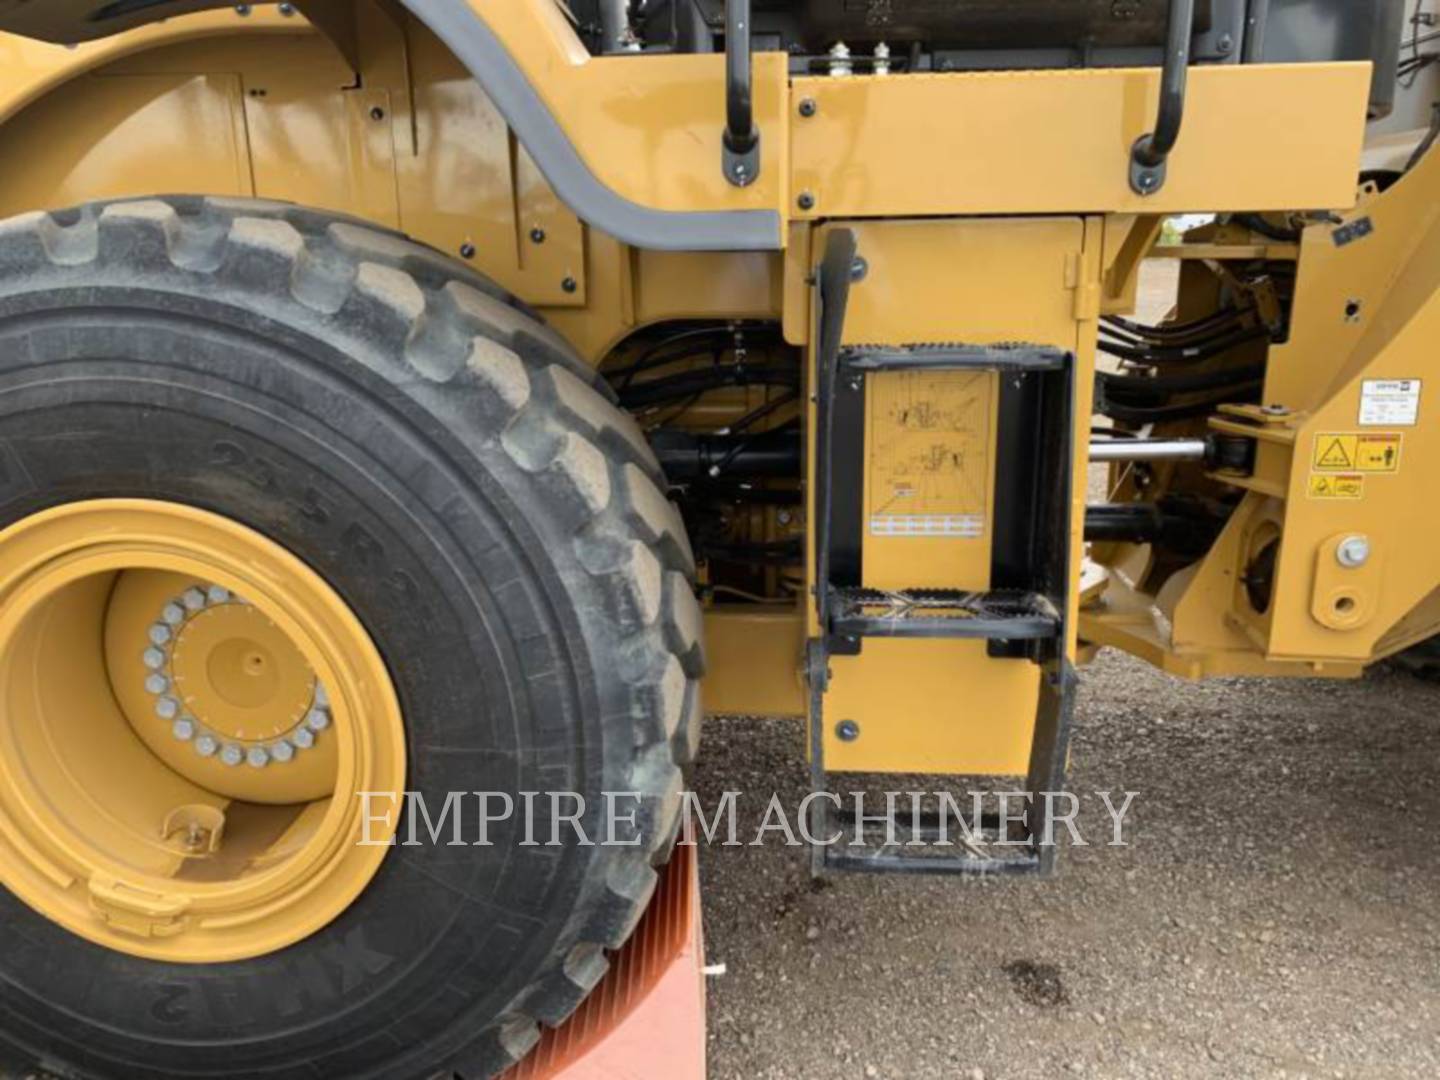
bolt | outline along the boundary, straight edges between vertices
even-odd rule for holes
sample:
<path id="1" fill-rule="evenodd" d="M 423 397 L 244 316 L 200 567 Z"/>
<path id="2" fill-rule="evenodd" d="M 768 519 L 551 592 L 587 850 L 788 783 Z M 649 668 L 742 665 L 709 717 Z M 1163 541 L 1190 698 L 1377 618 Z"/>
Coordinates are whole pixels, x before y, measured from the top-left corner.
<path id="1" fill-rule="evenodd" d="M 799 103 L 798 109 L 799 115 L 805 118 L 810 118 L 816 115 L 818 108 L 816 101 L 812 98 L 804 98 Z"/>
<path id="2" fill-rule="evenodd" d="M 382 107 L 377 106 L 370 109 L 370 115 L 371 119 L 378 122 L 385 119 L 386 113 Z"/>
<path id="3" fill-rule="evenodd" d="M 206 734 L 196 739 L 194 744 L 196 752 L 201 756 L 207 758 L 212 756 L 218 751 L 218 745 L 213 736 Z"/>
<path id="4" fill-rule="evenodd" d="M 852 282 L 858 282 L 864 280 L 868 273 L 868 263 L 863 257 L 857 256 L 852 263 L 850 277 Z"/>
<path id="5" fill-rule="evenodd" d="M 1267 415 L 1280 417 L 1288 415 L 1289 411 L 1287 407 L 1279 404 L 1273 404 L 1262 407 L 1261 412 Z"/>
<path id="6" fill-rule="evenodd" d="M 798 197 L 797 202 L 798 207 L 803 211 L 808 211 L 813 209 L 816 203 L 814 195 L 808 191 L 802 191 Z"/>
<path id="7" fill-rule="evenodd" d="M 1353 569 L 1364 566 L 1368 562 L 1371 552 L 1369 539 L 1362 535 L 1352 535 L 1342 540 L 1338 545 L 1336 551 L 1337 562 L 1343 567 Z"/>
<path id="8" fill-rule="evenodd" d="M 142 659 L 146 667 L 153 671 L 157 671 L 164 666 L 166 659 L 165 653 L 159 649 L 155 648 L 147 648 L 143 654 Z"/>
<path id="9" fill-rule="evenodd" d="M 311 730 L 318 733 L 325 730 L 330 724 L 331 720 L 329 714 L 324 709 L 316 708 L 309 713 L 306 719 L 306 723 Z"/>
<path id="10" fill-rule="evenodd" d="M 220 759 L 222 763 L 229 767 L 234 767 L 239 765 L 244 759 L 244 753 L 239 747 L 231 744 L 227 744 L 220 751 Z"/>
<path id="11" fill-rule="evenodd" d="M 1234 40 L 1231 34 L 1227 33 L 1223 33 L 1218 39 L 1216 43 L 1218 52 L 1222 55 L 1228 55 L 1232 50 L 1234 46 Z"/>
<path id="12" fill-rule="evenodd" d="M 212 833 L 198 823 L 192 823 L 187 827 L 182 843 L 186 850 L 193 853 L 203 852 L 208 848 Z"/>
<path id="13" fill-rule="evenodd" d="M 268 751 L 262 747 L 253 747 L 248 750 L 246 757 L 247 763 L 254 768 L 263 768 L 269 764 L 270 757 Z"/>
<path id="14" fill-rule="evenodd" d="M 167 645 L 171 641 L 173 634 L 169 626 L 163 623 L 157 623 L 150 627 L 148 633 L 149 639 L 153 645 L 160 647 Z"/>
<path id="15" fill-rule="evenodd" d="M 791 512 L 787 510 L 781 510 L 777 515 L 777 522 L 782 526 L 786 526 L 790 525 L 793 519 Z"/>
<path id="16" fill-rule="evenodd" d="M 156 696 L 166 693 L 169 688 L 169 680 L 163 675 L 157 673 L 153 673 L 146 677 L 145 686 L 147 692 Z"/>
<path id="17" fill-rule="evenodd" d="M 170 603 L 162 610 L 162 617 L 163 621 L 173 626 L 177 625 L 184 621 L 185 615 L 184 609 L 181 605 L 174 603 Z"/>
<path id="18" fill-rule="evenodd" d="M 294 747 L 288 742 L 280 742 L 270 748 L 270 756 L 276 761 L 282 763 L 287 763 L 293 759 L 295 751 Z"/>
<path id="19" fill-rule="evenodd" d="M 251 13 L 251 5 L 247 4 L 238 4 L 234 6 L 235 13 L 241 17 L 248 17 Z"/>
<path id="20" fill-rule="evenodd" d="M 290 740 L 297 749 L 304 750 L 313 747 L 315 739 L 313 732 L 307 728 L 299 728 L 291 735 Z"/>
<path id="21" fill-rule="evenodd" d="M 578 288 L 578 283 L 573 276 L 566 276 L 561 283 L 561 287 L 564 292 L 568 294 L 572 294 L 576 292 Z"/>
<path id="22" fill-rule="evenodd" d="M 178 715 L 179 709 L 179 704 L 174 698 L 168 697 L 160 697 L 155 704 L 155 711 L 157 716 L 164 720 L 172 720 Z"/>
<path id="23" fill-rule="evenodd" d="M 281 3 L 278 8 L 279 14 L 283 17 L 291 17 L 297 12 L 293 3 Z"/>
<path id="24" fill-rule="evenodd" d="M 546 231 L 542 228 L 537 226 L 531 229 L 529 236 L 533 244 L 543 244 L 546 239 Z"/>
<path id="25" fill-rule="evenodd" d="M 466 241 L 460 247 L 459 252 L 463 259 L 469 260 L 475 257 L 477 250 L 473 243 Z"/>
<path id="26" fill-rule="evenodd" d="M 852 742 L 859 738 L 860 730 L 859 725 L 855 722 L 851 720 L 843 720 L 838 723 L 835 728 L 835 734 L 841 741 Z"/>
<path id="27" fill-rule="evenodd" d="M 180 718 L 175 721 L 172 727 L 172 733 L 177 740 L 184 741 L 189 741 L 194 737 L 196 729 L 194 721 L 188 718 Z"/>
<path id="28" fill-rule="evenodd" d="M 205 594 L 201 592 L 198 588 L 191 588 L 182 595 L 181 600 L 185 608 L 192 612 L 197 612 L 203 609 L 206 605 L 206 601 Z"/>
<path id="29" fill-rule="evenodd" d="M 314 695 L 314 706 L 317 708 L 328 708 L 330 703 L 328 693 L 323 684 L 317 684 Z"/>

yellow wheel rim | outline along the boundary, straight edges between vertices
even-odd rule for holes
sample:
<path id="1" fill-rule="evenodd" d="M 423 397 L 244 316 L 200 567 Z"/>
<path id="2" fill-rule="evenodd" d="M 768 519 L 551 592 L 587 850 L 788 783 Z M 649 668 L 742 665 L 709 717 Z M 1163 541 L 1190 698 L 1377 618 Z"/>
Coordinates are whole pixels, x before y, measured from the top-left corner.
<path id="1" fill-rule="evenodd" d="M 0 882 L 39 913 L 87 939 L 131 955 L 176 962 L 213 963 L 259 956 L 292 944 L 328 924 L 358 897 L 388 852 L 404 790 L 404 731 L 398 700 L 380 655 L 356 617 L 323 579 L 274 542 L 227 518 L 174 503 L 108 499 L 74 504 L 34 515 L 0 534 Z"/>

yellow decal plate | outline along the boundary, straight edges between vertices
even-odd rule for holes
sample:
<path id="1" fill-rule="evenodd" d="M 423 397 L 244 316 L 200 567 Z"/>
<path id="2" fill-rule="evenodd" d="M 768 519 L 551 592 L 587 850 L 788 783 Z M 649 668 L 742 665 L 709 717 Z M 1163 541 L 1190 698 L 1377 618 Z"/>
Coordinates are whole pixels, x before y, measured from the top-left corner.
<path id="1" fill-rule="evenodd" d="M 1316 434 L 1311 467 L 1317 472 L 1338 473 L 1397 473 L 1400 467 L 1403 436 L 1397 433 L 1383 433 L 1363 434 L 1336 432 Z"/>
<path id="2" fill-rule="evenodd" d="M 1342 500 L 1358 500 L 1364 497 L 1365 476 L 1361 474 L 1328 474 L 1312 473 L 1309 478 L 1308 494 L 1311 499 Z"/>

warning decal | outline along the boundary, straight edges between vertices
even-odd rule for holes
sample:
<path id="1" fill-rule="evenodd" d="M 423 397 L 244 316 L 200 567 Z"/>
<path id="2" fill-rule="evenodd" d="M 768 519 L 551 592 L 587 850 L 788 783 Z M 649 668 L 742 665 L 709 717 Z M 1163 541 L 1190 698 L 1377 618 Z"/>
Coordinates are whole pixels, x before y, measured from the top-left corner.
<path id="1" fill-rule="evenodd" d="M 1322 472 L 1398 473 L 1400 467 L 1403 436 L 1397 433 L 1358 434 L 1352 433 L 1319 433 L 1315 439 L 1312 468 Z"/>
<path id="2" fill-rule="evenodd" d="M 1312 474 L 1309 479 L 1308 494 L 1313 499 L 1340 499 L 1357 500 L 1363 498 L 1365 477 L 1358 474 L 1340 474 L 1336 475 Z"/>

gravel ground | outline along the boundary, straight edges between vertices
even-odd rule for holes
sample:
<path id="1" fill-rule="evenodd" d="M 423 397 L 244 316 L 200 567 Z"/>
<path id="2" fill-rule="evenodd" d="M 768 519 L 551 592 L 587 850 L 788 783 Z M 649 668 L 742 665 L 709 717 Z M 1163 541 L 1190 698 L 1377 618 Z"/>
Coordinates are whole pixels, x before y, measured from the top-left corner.
<path id="1" fill-rule="evenodd" d="M 1440 756 L 1440 688 L 1386 669 L 1355 683 L 1226 680 L 1196 685 L 1175 681 L 1127 657 L 1107 652 L 1085 674 L 1074 743 L 1072 789 L 1084 795 L 1079 824 L 1104 839 L 1108 817 L 1089 791 L 1137 790 L 1124 846 L 1065 849 L 1056 879 L 987 881 L 836 875 L 818 892 L 809 883 L 803 851 L 779 846 L 704 849 L 702 864 L 708 958 L 727 972 L 710 980 L 710 1059 L 713 1078 L 795 1078 L 1304 1077 L 1440 1077 L 1440 943 L 1435 932 L 1440 867 L 1430 846 L 1440 805 L 1433 764 Z M 728 718 L 711 721 L 697 781 L 708 806 L 723 790 L 779 791 L 790 807 L 805 793 L 802 729 L 798 721 Z M 740 834 L 753 833 L 758 808 L 753 805 Z"/>
<path id="2" fill-rule="evenodd" d="M 1123 847 L 1073 847 L 1061 853 L 1061 873 L 1051 881 L 834 876 L 818 891 L 809 880 L 803 849 L 707 846 L 701 854 L 708 956 L 727 971 L 709 981 L 710 1064 L 713 1078 L 946 1078 L 1000 1080 L 1062 1077 L 1434 1078 L 1440 1075 L 1440 941 L 1435 930 L 1440 864 L 1430 847 L 1440 805 L 1433 764 L 1440 759 L 1440 687 L 1386 668 L 1358 682 L 1230 680 L 1188 685 L 1108 650 L 1083 674 L 1070 787 L 1084 798 L 1079 823 L 1089 839 L 1108 840 L 1108 816 L 1092 791 L 1137 791 Z M 696 783 L 708 806 L 726 790 L 742 790 L 742 840 L 753 833 L 772 789 L 792 808 L 806 791 L 802 726 L 793 720 L 724 718 L 709 721 Z M 1157 318 L 1174 294 L 1173 265 L 1148 273 L 1141 314 Z"/>

